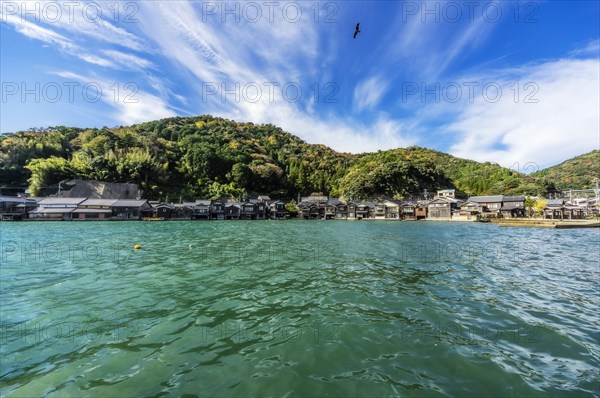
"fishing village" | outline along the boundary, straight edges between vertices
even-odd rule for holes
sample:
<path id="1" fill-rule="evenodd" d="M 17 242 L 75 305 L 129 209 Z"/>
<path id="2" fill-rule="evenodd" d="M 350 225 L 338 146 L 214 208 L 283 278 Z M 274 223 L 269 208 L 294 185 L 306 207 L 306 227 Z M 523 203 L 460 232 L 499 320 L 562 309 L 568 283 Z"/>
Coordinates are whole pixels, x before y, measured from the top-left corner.
<path id="1" fill-rule="evenodd" d="M 457 199 L 455 189 L 439 189 L 432 198 L 418 198 L 407 200 L 376 198 L 361 201 L 343 200 L 316 193 L 290 201 L 271 198 L 265 195 L 243 198 L 198 199 L 192 202 L 169 203 L 143 199 L 136 184 L 103 183 L 96 181 L 79 181 L 73 181 L 73 188 L 48 197 L 0 196 L 0 221 L 74 221 L 127 220 L 159 221 L 176 220 L 279 220 L 290 219 L 313 220 L 367 220 L 420 221 L 495 222 L 501 225 L 520 226 L 598 226 L 599 205 L 598 196 L 572 199 L 558 198 L 536 200 L 522 196 L 493 195 L 489 196 L 473 196 L 463 199 Z"/>

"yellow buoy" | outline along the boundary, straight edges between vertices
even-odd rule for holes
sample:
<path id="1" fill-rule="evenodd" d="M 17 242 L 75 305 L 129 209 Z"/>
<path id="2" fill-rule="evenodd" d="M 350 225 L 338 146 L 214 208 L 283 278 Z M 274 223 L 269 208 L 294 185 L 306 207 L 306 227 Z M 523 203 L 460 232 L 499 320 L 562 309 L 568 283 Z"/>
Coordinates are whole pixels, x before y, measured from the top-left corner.
<path id="1" fill-rule="evenodd" d="M 135 250 L 138 250 L 142 248 L 141 244 L 136 244 L 134 247 Z"/>

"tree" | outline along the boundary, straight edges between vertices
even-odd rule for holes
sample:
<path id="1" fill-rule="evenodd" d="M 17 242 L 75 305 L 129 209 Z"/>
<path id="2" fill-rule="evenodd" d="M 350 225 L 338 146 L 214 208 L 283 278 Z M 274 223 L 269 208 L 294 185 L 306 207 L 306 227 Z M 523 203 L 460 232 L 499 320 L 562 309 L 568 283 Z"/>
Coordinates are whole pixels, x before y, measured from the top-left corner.
<path id="1" fill-rule="evenodd" d="M 296 217 L 298 213 L 298 211 L 297 202 L 293 199 L 291 200 L 285 204 L 285 208 L 288 213 L 289 216 L 292 217 Z"/>
<path id="2" fill-rule="evenodd" d="M 544 210 L 547 205 L 547 200 L 541 199 L 537 199 L 539 200 L 536 200 L 534 205 L 535 213 L 536 216 L 540 216 L 543 215 Z"/>
<path id="3" fill-rule="evenodd" d="M 525 206 L 527 210 L 528 208 L 528 216 L 532 216 L 531 215 L 533 211 L 533 207 L 535 206 L 536 200 L 532 198 L 529 196 L 527 196 L 525 200 Z"/>

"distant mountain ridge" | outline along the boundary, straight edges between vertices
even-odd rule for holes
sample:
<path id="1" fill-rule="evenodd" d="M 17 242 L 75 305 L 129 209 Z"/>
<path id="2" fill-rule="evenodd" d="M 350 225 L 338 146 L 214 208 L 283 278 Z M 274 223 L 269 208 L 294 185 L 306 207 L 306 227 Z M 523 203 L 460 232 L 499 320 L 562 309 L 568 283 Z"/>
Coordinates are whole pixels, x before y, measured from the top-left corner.
<path id="1" fill-rule="evenodd" d="M 59 127 L 0 136 L 0 187 L 28 186 L 34 195 L 64 180 L 82 179 L 116 183 L 138 184 L 145 198 L 174 201 L 198 198 L 238 197 L 259 193 L 281 198 L 291 198 L 316 192 L 349 199 L 359 199 L 373 196 L 395 198 L 422 196 L 427 191 L 430 195 L 438 189 L 453 188 L 461 195 L 494 195 L 546 194 L 557 190 L 548 174 L 526 175 L 489 162 L 484 163 L 463 159 L 441 152 L 416 146 L 356 155 L 337 152 L 327 146 L 311 144 L 270 124 L 242 123 L 206 115 L 195 117 L 175 117 L 123 127 L 91 129 Z"/>

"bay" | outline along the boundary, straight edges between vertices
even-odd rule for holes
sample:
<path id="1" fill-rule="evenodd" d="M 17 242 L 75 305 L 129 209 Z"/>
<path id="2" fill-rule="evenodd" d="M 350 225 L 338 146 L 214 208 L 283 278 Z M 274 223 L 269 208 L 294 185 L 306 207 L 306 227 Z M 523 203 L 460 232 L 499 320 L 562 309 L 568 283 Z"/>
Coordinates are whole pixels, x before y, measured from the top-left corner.
<path id="1" fill-rule="evenodd" d="M 287 396 L 425 397 L 446 396 L 600 396 L 600 320 L 598 316 L 600 292 L 600 229 L 563 230 L 503 228 L 491 224 L 369 221 L 212 221 L 206 222 L 30 222 L 0 224 L 1 255 L 0 274 L 0 395 L 10 397 L 51 396 L 129 397 L 136 396 Z"/>

